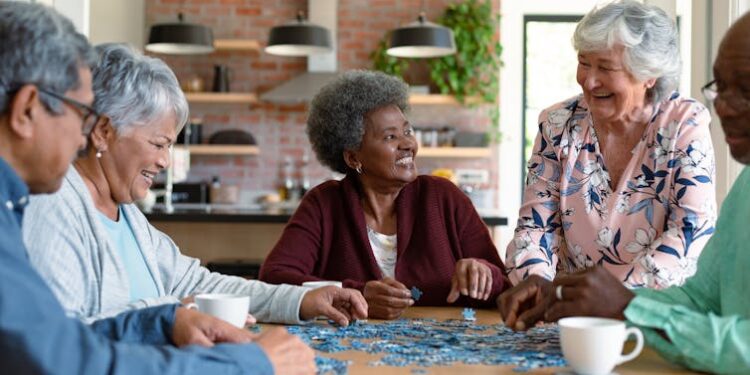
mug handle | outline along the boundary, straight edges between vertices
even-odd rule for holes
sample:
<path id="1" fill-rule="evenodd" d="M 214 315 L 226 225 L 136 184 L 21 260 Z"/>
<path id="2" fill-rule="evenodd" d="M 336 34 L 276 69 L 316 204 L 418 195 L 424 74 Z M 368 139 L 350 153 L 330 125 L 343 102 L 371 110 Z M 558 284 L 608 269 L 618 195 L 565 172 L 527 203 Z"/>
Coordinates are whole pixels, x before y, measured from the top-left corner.
<path id="1" fill-rule="evenodd" d="M 185 305 L 184 306 L 185 308 L 190 309 L 196 310 L 199 311 L 199 308 L 197 304 L 193 302 L 192 302 Z"/>
<path id="2" fill-rule="evenodd" d="M 616 365 L 618 365 L 631 360 L 637 357 L 641 352 L 643 348 L 644 344 L 644 338 L 642 332 L 636 327 L 630 327 L 625 330 L 625 340 L 631 335 L 636 336 L 636 346 L 629 354 L 621 355 Z"/>

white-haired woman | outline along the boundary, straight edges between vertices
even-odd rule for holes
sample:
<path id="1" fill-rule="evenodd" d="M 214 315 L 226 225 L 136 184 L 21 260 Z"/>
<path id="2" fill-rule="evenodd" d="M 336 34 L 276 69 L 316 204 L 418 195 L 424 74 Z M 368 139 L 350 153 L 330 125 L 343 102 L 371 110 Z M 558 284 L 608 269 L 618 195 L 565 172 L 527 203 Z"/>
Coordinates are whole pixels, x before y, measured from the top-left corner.
<path id="1" fill-rule="evenodd" d="M 345 325 L 349 319 L 367 316 L 366 302 L 359 292 L 350 289 L 328 288 L 310 291 L 304 288 L 286 285 L 277 286 L 210 272 L 201 266 L 199 260 L 182 255 L 178 248 L 168 236 L 151 226 L 133 202 L 145 196 L 155 176 L 169 165 L 169 150 L 188 115 L 187 102 L 172 71 L 159 59 L 144 56 L 125 45 L 105 44 L 96 47 L 100 60 L 93 69 L 94 108 L 103 116 L 89 135 L 88 150 L 77 159 L 65 178 L 60 193 L 31 200 L 24 223 L 24 237 L 32 262 L 49 284 L 70 314 L 89 321 L 112 315 L 130 309 L 175 302 L 200 293 L 233 293 L 250 295 L 251 301 L 249 312 L 260 320 L 291 323 L 321 315 L 326 315 Z"/>
<path id="2" fill-rule="evenodd" d="M 714 159 L 709 129 L 710 115 L 703 105 L 676 92 L 681 67 L 676 26 L 666 13 L 655 7 L 627 0 L 610 3 L 590 11 L 578 25 L 572 40 L 578 53 L 577 80 L 584 93 L 543 110 L 539 120 L 539 131 L 528 167 L 528 177 L 515 235 L 507 249 L 506 264 L 509 268 L 511 281 L 518 285 L 497 299 L 506 321 L 514 322 L 523 307 L 537 306 L 523 318 L 543 312 L 543 304 L 525 302 L 542 300 L 547 296 L 562 299 L 574 290 L 549 290 L 555 274 L 601 265 L 628 287 L 662 288 L 681 284 L 695 272 L 696 260 L 713 231 L 715 220 Z"/>

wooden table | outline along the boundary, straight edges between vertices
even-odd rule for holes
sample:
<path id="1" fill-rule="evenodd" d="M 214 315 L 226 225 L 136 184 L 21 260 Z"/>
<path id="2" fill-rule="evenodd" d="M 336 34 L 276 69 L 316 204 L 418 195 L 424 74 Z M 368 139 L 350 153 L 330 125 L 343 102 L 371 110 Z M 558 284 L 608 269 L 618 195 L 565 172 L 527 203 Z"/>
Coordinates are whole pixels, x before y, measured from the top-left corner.
<path id="1" fill-rule="evenodd" d="M 646 346 L 639 357 L 616 368 L 616 373 L 620 375 L 637 374 L 691 374 L 694 373 L 668 363 L 655 352 Z M 411 374 L 412 367 L 368 366 L 367 363 L 379 359 L 383 354 L 370 354 L 358 351 L 346 351 L 337 353 L 318 353 L 324 356 L 354 362 L 349 367 L 349 374 L 355 375 L 362 374 L 375 374 L 379 375 L 392 374 Z M 511 374 L 515 375 L 522 374 L 513 371 L 513 366 L 487 366 L 458 364 L 450 366 L 438 366 L 425 368 L 428 374 Z M 402 317 L 407 318 L 430 318 L 441 320 L 461 318 L 461 308 L 447 307 L 414 307 L 408 309 Z M 477 310 L 477 324 L 498 324 L 501 320 L 496 310 Z M 568 374 L 564 368 L 545 368 L 530 372 L 527 374 Z M 370 323 L 379 322 L 376 320 L 369 320 Z M 631 346 L 626 349 L 630 350 Z"/>

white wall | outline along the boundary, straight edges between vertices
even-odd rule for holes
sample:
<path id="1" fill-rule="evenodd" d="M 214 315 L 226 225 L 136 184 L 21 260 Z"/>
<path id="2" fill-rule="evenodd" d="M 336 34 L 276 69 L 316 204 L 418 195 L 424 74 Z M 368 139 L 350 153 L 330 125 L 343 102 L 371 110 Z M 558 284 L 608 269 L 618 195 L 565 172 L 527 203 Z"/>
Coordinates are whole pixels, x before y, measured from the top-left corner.
<path id="1" fill-rule="evenodd" d="M 145 4 L 144 0 L 91 0 L 90 11 L 90 29 L 89 38 L 92 44 L 97 44 L 107 42 L 120 42 L 129 43 L 142 50 L 146 39 L 145 10 Z"/>

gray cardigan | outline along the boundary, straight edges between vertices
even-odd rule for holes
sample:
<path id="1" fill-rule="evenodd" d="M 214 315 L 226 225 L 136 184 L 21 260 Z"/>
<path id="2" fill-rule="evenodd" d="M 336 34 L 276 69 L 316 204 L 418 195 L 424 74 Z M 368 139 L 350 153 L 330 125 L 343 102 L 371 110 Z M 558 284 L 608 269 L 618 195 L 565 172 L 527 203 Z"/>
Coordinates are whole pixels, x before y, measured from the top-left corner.
<path id="1" fill-rule="evenodd" d="M 97 215 L 97 210 L 87 187 L 75 168 L 71 166 L 58 193 L 42 196 L 34 196 L 26 210 L 22 228 L 30 259 L 70 315 L 88 322 L 115 315 L 126 310 L 169 303 L 176 303 L 184 297 L 201 293 L 233 293 L 250 295 L 250 311 L 260 322 L 299 323 L 299 309 L 306 288 L 288 285 L 272 285 L 257 281 L 213 273 L 201 266 L 199 260 L 182 255 L 174 242 L 166 235 L 149 224 L 146 218 L 134 204 L 123 204 L 122 211 L 129 221 L 150 273 L 155 279 L 159 297 L 130 302 L 128 274 Z"/>

